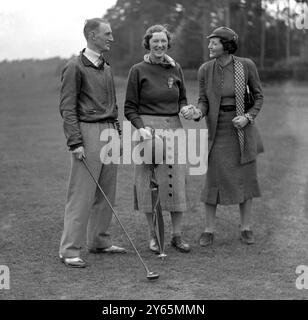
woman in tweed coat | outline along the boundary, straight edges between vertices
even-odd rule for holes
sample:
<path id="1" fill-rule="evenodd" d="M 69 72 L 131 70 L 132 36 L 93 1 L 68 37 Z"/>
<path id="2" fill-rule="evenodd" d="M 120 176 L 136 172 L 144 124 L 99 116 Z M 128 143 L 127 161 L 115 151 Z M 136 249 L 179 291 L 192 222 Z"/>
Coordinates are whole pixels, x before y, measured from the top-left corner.
<path id="1" fill-rule="evenodd" d="M 214 30 L 209 37 L 209 48 L 211 60 L 201 66 L 198 73 L 199 85 L 199 96 L 198 107 L 184 113 L 184 118 L 198 120 L 205 116 L 209 131 L 208 146 L 208 169 L 204 188 L 201 199 L 205 202 L 205 229 L 200 238 L 200 246 L 207 246 L 213 244 L 214 234 L 214 223 L 217 205 L 226 205 L 239 204 L 241 223 L 241 240 L 247 244 L 254 244 L 254 236 L 250 226 L 251 218 L 252 199 L 261 195 L 258 183 L 256 158 L 258 153 L 263 152 L 263 145 L 255 125 L 254 120 L 262 106 L 263 100 L 262 90 L 256 66 L 250 59 L 233 56 L 237 48 L 238 35 L 232 30 L 225 27 L 221 27 Z M 244 102 L 248 89 L 253 94 L 254 104 L 248 108 Z"/>
<path id="2" fill-rule="evenodd" d="M 183 127 L 179 118 L 179 113 L 182 107 L 187 106 L 186 91 L 182 70 L 179 64 L 166 54 L 167 50 L 170 46 L 170 34 L 163 25 L 156 25 L 149 28 L 144 35 L 143 46 L 151 53 L 144 55 L 144 60 L 131 68 L 128 79 L 125 103 L 125 116 L 139 132 L 141 136 L 151 138 L 150 128 L 161 129 L 172 132 Z M 186 209 L 185 178 L 186 166 L 177 163 L 171 164 L 162 163 L 155 169 L 159 187 L 159 196 L 162 209 L 171 212 L 172 234 L 171 244 L 175 249 L 185 253 L 190 251 L 190 246 L 181 238 L 181 226 L 183 213 Z M 135 196 L 136 204 L 135 208 L 145 213 L 148 222 L 150 239 L 149 247 L 152 252 L 160 252 L 155 240 L 152 213 L 150 182 L 151 173 L 150 166 L 146 164 L 135 165 Z M 177 150 L 174 150 L 174 158 L 177 159 Z"/>

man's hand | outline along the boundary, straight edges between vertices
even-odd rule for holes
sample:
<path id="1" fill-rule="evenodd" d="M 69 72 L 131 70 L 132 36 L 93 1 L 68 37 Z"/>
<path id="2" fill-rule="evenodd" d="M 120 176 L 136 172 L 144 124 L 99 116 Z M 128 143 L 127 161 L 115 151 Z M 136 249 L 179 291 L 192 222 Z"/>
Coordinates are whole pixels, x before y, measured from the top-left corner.
<path id="1" fill-rule="evenodd" d="M 236 116 L 236 117 L 232 119 L 232 124 L 233 122 L 234 127 L 238 129 L 243 128 L 248 124 L 249 120 L 244 116 Z"/>
<path id="2" fill-rule="evenodd" d="M 146 128 L 142 128 L 138 129 L 139 134 L 142 141 L 143 140 L 152 139 L 152 137 L 151 128 L 149 127 L 144 127 Z"/>
<path id="3" fill-rule="evenodd" d="M 72 152 L 77 160 L 82 160 L 82 158 L 85 158 L 85 153 L 84 148 L 85 147 L 81 146 L 77 148 L 72 151 Z"/>

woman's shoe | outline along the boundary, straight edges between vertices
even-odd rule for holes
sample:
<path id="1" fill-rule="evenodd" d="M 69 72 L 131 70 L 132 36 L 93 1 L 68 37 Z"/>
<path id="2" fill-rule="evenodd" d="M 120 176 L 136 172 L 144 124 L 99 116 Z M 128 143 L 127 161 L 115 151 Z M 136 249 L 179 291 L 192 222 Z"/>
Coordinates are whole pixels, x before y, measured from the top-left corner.
<path id="1" fill-rule="evenodd" d="M 155 239 L 153 238 L 151 238 L 149 244 L 149 248 L 152 252 L 156 253 L 160 253 L 158 245 Z"/>
<path id="2" fill-rule="evenodd" d="M 181 236 L 173 236 L 171 240 L 171 244 L 174 248 L 183 253 L 187 253 L 190 252 L 190 248 L 189 244 L 185 243 L 181 238 Z"/>
<path id="3" fill-rule="evenodd" d="M 248 245 L 253 244 L 255 243 L 255 239 L 252 231 L 250 230 L 245 230 L 241 231 L 241 241 L 246 244 Z"/>
<path id="4" fill-rule="evenodd" d="M 199 242 L 200 246 L 204 247 L 209 246 L 213 244 L 214 237 L 214 233 L 206 232 L 202 232 L 201 236 L 200 237 Z"/>

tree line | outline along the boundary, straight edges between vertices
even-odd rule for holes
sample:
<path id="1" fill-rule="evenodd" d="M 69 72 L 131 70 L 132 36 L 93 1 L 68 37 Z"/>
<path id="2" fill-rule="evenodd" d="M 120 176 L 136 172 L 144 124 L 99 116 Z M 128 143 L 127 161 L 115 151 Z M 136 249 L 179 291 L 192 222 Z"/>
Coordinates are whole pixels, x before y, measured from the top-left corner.
<path id="1" fill-rule="evenodd" d="M 239 35 L 239 47 L 237 55 L 249 57 L 253 59 L 261 69 L 272 68 L 288 65 L 295 61 L 304 61 L 308 59 L 308 41 L 305 32 L 296 28 L 295 23 L 299 13 L 295 11 L 294 1 L 291 7 L 291 0 L 255 0 L 169 0 L 118 0 L 116 4 L 108 10 L 104 17 L 111 23 L 115 39 L 110 59 L 114 61 L 114 68 L 125 70 L 142 58 L 144 51 L 141 45 L 142 36 L 147 28 L 154 24 L 167 24 L 174 37 L 174 42 L 170 54 L 181 64 L 184 69 L 195 69 L 208 59 L 208 53 L 206 37 L 216 27 L 224 25 L 233 28 Z"/>

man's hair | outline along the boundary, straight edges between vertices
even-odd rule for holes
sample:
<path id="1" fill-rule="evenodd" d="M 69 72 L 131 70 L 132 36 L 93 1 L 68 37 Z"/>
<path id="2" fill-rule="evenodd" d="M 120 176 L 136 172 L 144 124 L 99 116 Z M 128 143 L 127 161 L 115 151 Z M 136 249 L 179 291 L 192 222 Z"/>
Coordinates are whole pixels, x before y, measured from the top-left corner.
<path id="1" fill-rule="evenodd" d="M 149 40 L 153 37 L 153 33 L 159 32 L 163 32 L 166 34 L 168 41 L 168 50 L 171 46 L 171 35 L 166 26 L 160 25 L 153 25 L 147 29 L 145 34 L 144 34 L 142 43 L 145 49 L 150 50 Z"/>
<path id="2" fill-rule="evenodd" d="M 90 31 L 91 32 L 97 30 L 100 24 L 103 23 L 108 24 L 109 26 L 109 22 L 106 20 L 102 18 L 91 18 L 93 19 L 88 19 L 85 21 L 84 28 L 83 32 L 86 39 L 87 41 L 88 39 Z"/>
<path id="3" fill-rule="evenodd" d="M 230 54 L 234 54 L 237 51 L 238 47 L 237 42 L 233 40 L 228 40 L 221 38 L 220 39 L 220 40 L 223 46 L 224 51 L 226 51 Z"/>

